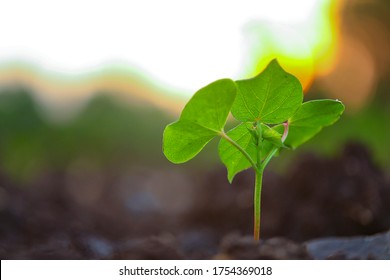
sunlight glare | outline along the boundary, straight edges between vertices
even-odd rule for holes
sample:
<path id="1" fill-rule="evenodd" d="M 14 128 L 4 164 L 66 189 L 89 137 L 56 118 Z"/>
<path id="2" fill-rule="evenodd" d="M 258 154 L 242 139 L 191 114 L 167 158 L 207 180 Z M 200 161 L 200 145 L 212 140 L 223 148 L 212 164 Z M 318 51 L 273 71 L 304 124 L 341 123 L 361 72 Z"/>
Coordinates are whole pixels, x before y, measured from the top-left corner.
<path id="1" fill-rule="evenodd" d="M 0 66 L 13 61 L 24 61 L 35 65 L 46 72 L 76 78 L 81 75 L 102 70 L 109 66 L 116 65 L 122 68 L 130 68 L 154 83 L 166 92 L 172 92 L 188 97 L 201 87 L 216 79 L 228 77 L 235 79 L 247 78 L 259 72 L 272 59 L 276 57 L 285 68 L 300 78 L 306 88 L 315 74 L 325 61 L 329 61 L 334 44 L 335 32 L 333 17 L 336 0 L 312 0 L 294 1 L 284 0 L 262 1 L 255 0 L 227 1 L 220 0 L 210 1 L 149 0 L 139 1 L 112 0 L 94 1 L 90 0 L 80 1 L 72 0 L 59 2 L 46 0 L 29 1 L 21 0 L 7 0 L 2 2 L 2 15 L 0 19 Z"/>

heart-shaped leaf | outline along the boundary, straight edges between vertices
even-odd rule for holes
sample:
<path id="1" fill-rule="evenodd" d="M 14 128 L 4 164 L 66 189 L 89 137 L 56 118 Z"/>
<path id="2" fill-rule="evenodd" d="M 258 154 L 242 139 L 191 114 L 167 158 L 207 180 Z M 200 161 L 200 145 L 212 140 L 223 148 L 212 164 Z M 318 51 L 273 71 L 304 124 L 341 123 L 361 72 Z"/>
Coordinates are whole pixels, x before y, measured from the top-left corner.
<path id="1" fill-rule="evenodd" d="M 164 131 L 163 138 L 163 151 L 166 157 L 173 163 L 180 163 L 188 161 L 201 151 L 204 146 L 215 136 L 222 132 L 226 122 L 229 113 L 235 98 L 237 89 L 235 83 L 229 79 L 223 79 L 214 82 L 196 92 L 187 104 L 183 110 L 179 120 L 167 126 Z"/>
<path id="2" fill-rule="evenodd" d="M 302 87 L 298 79 L 292 75 L 284 71 L 275 59 L 269 64 L 264 71 L 255 77 L 250 79 L 236 81 L 238 88 L 237 96 L 232 108 L 232 113 L 235 118 L 243 122 L 248 122 L 259 121 L 270 124 L 277 124 L 285 121 L 294 114 L 301 104 L 303 99 Z"/>
<path id="3" fill-rule="evenodd" d="M 323 127 L 328 126 L 334 123 L 339 119 L 345 108 L 343 104 L 340 101 L 324 99 L 325 100 L 316 100 L 305 102 L 301 106 L 288 121 L 289 127 L 288 135 L 284 143 L 288 147 L 295 148 L 307 141 L 319 132 Z M 279 125 L 274 129 L 280 132 L 284 130 L 283 125 Z"/>

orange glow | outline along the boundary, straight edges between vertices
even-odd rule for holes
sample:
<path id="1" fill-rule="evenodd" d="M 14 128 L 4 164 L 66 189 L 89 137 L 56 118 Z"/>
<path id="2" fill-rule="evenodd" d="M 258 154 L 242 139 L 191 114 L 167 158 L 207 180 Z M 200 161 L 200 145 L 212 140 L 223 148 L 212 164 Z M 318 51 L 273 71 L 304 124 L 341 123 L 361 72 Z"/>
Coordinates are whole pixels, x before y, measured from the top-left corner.
<path id="1" fill-rule="evenodd" d="M 376 14 L 366 13 L 361 13 L 361 3 L 357 1 L 345 2 L 345 11 L 340 32 L 337 39 L 338 43 L 331 67 L 325 71 L 319 73 L 317 86 L 330 97 L 340 99 L 345 103 L 348 110 L 351 111 L 356 110 L 362 107 L 373 98 L 377 89 L 379 79 L 387 79 L 389 69 L 390 57 L 389 51 L 390 43 L 390 38 L 388 35 L 388 26 L 382 21 L 377 18 Z M 379 11 L 386 8 L 380 1 L 371 1 L 372 9 Z"/>
<path id="2" fill-rule="evenodd" d="M 347 104 L 351 108 L 359 108 L 364 104 L 373 92 L 377 75 L 373 59 L 367 48 L 361 43 L 355 39 L 344 36 L 339 52 L 339 56 L 343 59 L 338 59 L 332 71 L 320 79 L 322 86 L 325 88 L 328 95 L 333 98 L 342 98 L 343 102 Z"/>
<path id="3" fill-rule="evenodd" d="M 272 58 L 277 58 L 281 65 L 289 72 L 298 77 L 302 84 L 305 92 L 308 90 L 314 79 L 318 75 L 323 75 L 331 70 L 335 62 L 338 45 L 340 24 L 339 16 L 344 1 L 328 0 L 317 0 L 308 15 L 304 16 L 298 21 L 290 23 L 260 22 L 251 23 L 247 31 L 253 46 L 251 50 L 250 59 L 255 58 L 256 63 L 249 68 L 250 75 L 260 72 L 268 63 Z"/>

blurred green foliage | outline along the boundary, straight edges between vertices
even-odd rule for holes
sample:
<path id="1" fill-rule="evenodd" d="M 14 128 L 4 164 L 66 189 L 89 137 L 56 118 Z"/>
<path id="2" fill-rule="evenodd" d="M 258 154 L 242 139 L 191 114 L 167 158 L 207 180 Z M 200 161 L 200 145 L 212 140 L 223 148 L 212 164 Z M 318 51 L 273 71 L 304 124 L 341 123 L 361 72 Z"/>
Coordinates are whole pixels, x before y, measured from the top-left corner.
<path id="1" fill-rule="evenodd" d="M 77 116 L 63 123 L 48 121 L 44 116 L 28 89 L 14 88 L 0 91 L 0 171 L 17 180 L 30 180 L 36 175 L 47 170 L 62 170 L 77 160 L 85 160 L 92 163 L 101 170 L 110 170 L 123 168 L 136 165 L 144 165 L 157 167 L 171 164 L 163 156 L 161 146 L 163 128 L 175 118 L 162 110 L 152 106 L 143 106 L 121 102 L 107 94 L 97 94 Z M 309 151 L 329 155 L 338 151 L 346 141 L 358 141 L 366 144 L 373 153 L 375 159 L 383 166 L 390 167 L 390 147 L 388 143 L 390 136 L 390 109 L 389 102 L 382 102 L 378 101 L 370 104 L 359 112 L 351 114 L 347 112 L 334 126 L 323 129 L 321 133 L 295 152 L 283 151 L 278 162 L 289 164 L 292 157 L 299 156 L 302 152 Z M 214 164 L 220 164 L 216 150 L 217 141 L 213 141 L 208 146 L 193 163 L 187 164 L 187 167 L 197 166 L 207 168 Z"/>
<path id="2" fill-rule="evenodd" d="M 161 141 L 163 129 L 172 119 L 162 111 L 150 106 L 133 105 L 110 98 L 108 94 L 99 94 L 89 102 L 83 110 L 76 116 L 68 121 L 63 123 L 48 121 L 44 118 L 40 108 L 26 89 L 13 89 L 0 93 L 0 168 L 13 177 L 19 179 L 28 179 L 35 174 L 48 169 L 64 169 L 75 160 L 85 160 L 92 163 L 98 168 L 116 168 L 133 164 L 160 164 L 165 161 L 161 152 Z"/>

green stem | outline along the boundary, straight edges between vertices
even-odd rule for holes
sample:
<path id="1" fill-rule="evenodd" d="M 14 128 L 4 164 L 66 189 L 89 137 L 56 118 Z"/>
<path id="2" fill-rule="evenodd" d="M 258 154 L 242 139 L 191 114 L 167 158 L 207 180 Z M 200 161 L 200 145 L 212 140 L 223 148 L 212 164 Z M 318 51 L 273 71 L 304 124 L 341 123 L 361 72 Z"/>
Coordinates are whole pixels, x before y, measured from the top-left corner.
<path id="1" fill-rule="evenodd" d="M 219 132 L 219 135 L 225 139 L 240 151 L 248 160 L 251 164 L 251 166 L 255 169 L 253 170 L 258 170 L 258 168 L 256 164 L 249 154 L 238 144 L 225 133 L 223 132 Z"/>
<path id="2" fill-rule="evenodd" d="M 265 161 L 261 162 L 261 142 L 258 142 L 258 167 L 259 168 L 255 169 L 256 173 L 255 183 L 254 196 L 254 240 L 257 241 L 260 239 L 260 232 L 261 210 L 261 198 L 262 186 L 263 172 L 265 168 L 269 162 L 278 150 L 278 147 L 274 147 L 264 160 Z M 282 136 L 282 143 L 287 138 L 289 126 L 287 121 L 286 123 L 283 123 L 284 127 L 284 132 Z"/>
<path id="3" fill-rule="evenodd" d="M 260 239 L 260 230 L 261 210 L 261 196 L 262 186 L 263 170 L 257 170 L 256 173 L 255 181 L 254 198 L 254 240 L 257 241 Z"/>
<path id="4" fill-rule="evenodd" d="M 261 167 L 264 171 L 264 169 L 267 165 L 269 162 L 273 157 L 278 150 L 278 148 L 276 147 L 274 147 L 267 156 L 264 160 L 261 165 Z"/>
<path id="5" fill-rule="evenodd" d="M 257 122 L 256 127 L 258 136 L 257 134 L 257 169 L 255 170 L 260 170 L 261 166 L 262 150 L 263 140 L 261 124 L 260 122 Z"/>
<path id="6" fill-rule="evenodd" d="M 245 150 L 225 133 L 222 131 L 218 134 L 225 139 L 240 151 L 248 160 L 251 164 L 256 174 L 255 178 L 254 199 L 254 240 L 260 240 L 260 232 L 261 210 L 261 197 L 262 187 L 263 173 L 265 168 L 269 162 L 278 150 L 278 147 L 273 148 L 264 160 L 263 162 L 261 161 L 262 141 L 262 137 L 261 126 L 258 131 L 259 131 L 259 138 L 257 142 L 257 164 Z M 282 138 L 282 143 L 286 139 L 288 132 L 288 123 L 283 123 L 285 129 Z M 260 123 L 257 124 L 259 127 Z"/>

